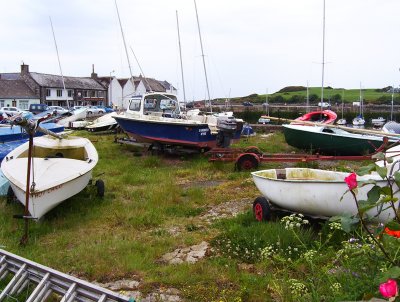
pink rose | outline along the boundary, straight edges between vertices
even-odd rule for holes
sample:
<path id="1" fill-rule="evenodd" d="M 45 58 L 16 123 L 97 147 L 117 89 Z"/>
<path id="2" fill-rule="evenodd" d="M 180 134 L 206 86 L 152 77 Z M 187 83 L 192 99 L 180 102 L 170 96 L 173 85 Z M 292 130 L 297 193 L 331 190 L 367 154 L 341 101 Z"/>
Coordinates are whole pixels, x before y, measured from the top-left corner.
<path id="1" fill-rule="evenodd" d="M 358 184 L 357 186 L 357 177 L 356 173 L 352 172 L 354 173 L 352 173 L 344 179 L 348 186 L 350 190 L 352 190 L 356 188 L 357 188 Z"/>
<path id="2" fill-rule="evenodd" d="M 389 280 L 385 283 L 380 284 L 379 289 L 383 297 L 388 298 L 394 297 L 397 296 L 398 292 L 398 287 L 397 282 L 393 279 L 387 279 Z"/>

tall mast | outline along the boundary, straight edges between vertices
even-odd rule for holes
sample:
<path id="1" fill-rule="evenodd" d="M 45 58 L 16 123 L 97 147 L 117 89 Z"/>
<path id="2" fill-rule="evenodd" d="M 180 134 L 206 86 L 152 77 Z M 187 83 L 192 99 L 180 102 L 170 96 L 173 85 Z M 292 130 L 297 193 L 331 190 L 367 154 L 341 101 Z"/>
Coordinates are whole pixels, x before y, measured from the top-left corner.
<path id="1" fill-rule="evenodd" d="M 115 4 L 118 18 L 121 32 L 124 46 L 129 68 L 131 79 L 131 80 L 134 87 L 133 80 L 133 76 L 130 62 L 129 57 L 125 40 L 125 38 L 123 30 L 121 21 L 117 4 L 117 0 L 115 0 Z"/>
<path id="2" fill-rule="evenodd" d="M 194 0 L 195 9 L 196 13 L 197 22 L 199 35 L 201 49 L 203 62 L 203 65 L 205 76 L 207 91 L 208 99 L 208 103 L 210 110 L 211 113 L 212 111 L 211 100 L 210 95 L 208 81 L 206 68 L 204 54 L 202 41 L 200 27 L 198 15 L 197 9 L 196 0 Z"/>
<path id="3" fill-rule="evenodd" d="M 58 49 L 55 35 L 53 26 L 51 17 L 49 17 L 52 30 L 53 36 L 54 41 L 56 50 L 57 56 L 60 72 L 62 79 L 62 81 L 64 92 L 66 96 L 66 102 L 67 108 L 69 108 L 68 95 L 65 84 L 65 80 L 64 79 L 62 70 L 60 61 Z"/>
<path id="4" fill-rule="evenodd" d="M 306 111 L 308 114 L 309 110 L 309 83 L 307 80 L 307 84 L 306 99 Z"/>
<path id="5" fill-rule="evenodd" d="M 322 76 L 321 95 L 321 111 L 324 99 L 324 80 L 325 54 L 325 0 L 323 2 L 323 32 L 322 56 Z"/>
<path id="6" fill-rule="evenodd" d="M 184 79 L 183 64 L 182 57 L 181 44 L 180 37 L 179 24 L 178 15 L 178 11 L 176 11 L 177 30 L 178 36 L 179 49 L 180 59 L 181 70 L 182 84 L 183 88 L 184 106 L 185 111 L 186 109 L 186 99 L 185 88 Z"/>
<path id="7" fill-rule="evenodd" d="M 392 122 L 393 120 L 393 115 L 394 99 L 394 83 L 392 86 L 392 92 L 391 107 L 391 114 L 390 116 Z"/>

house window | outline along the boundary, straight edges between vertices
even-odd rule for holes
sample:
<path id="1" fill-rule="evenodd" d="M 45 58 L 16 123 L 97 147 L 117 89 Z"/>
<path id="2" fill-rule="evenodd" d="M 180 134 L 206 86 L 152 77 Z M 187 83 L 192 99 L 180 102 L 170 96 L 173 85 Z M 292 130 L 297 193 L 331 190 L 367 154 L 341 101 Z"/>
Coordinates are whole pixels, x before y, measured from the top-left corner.
<path id="1" fill-rule="evenodd" d="M 0 107 L 5 107 L 5 100 L 0 100 Z"/>
<path id="2" fill-rule="evenodd" d="M 19 108 L 23 110 L 27 110 L 28 109 L 29 101 L 25 100 L 20 100 L 19 103 Z"/>
<path id="3" fill-rule="evenodd" d="M 46 89 L 46 96 L 49 97 L 51 96 L 51 90 L 50 89 Z"/>
<path id="4" fill-rule="evenodd" d="M 57 97 L 62 97 L 62 91 L 63 90 L 59 89 L 57 91 Z"/>
<path id="5" fill-rule="evenodd" d="M 72 97 L 73 91 L 72 90 L 68 90 L 68 97 Z"/>
<path id="6" fill-rule="evenodd" d="M 95 97 L 96 95 L 96 91 L 91 91 L 90 93 L 90 97 Z"/>
<path id="7" fill-rule="evenodd" d="M 84 90 L 86 91 L 83 91 L 83 97 L 88 97 L 88 91 Z"/>
<path id="8" fill-rule="evenodd" d="M 104 91 L 98 91 L 97 93 L 98 97 L 104 97 Z"/>

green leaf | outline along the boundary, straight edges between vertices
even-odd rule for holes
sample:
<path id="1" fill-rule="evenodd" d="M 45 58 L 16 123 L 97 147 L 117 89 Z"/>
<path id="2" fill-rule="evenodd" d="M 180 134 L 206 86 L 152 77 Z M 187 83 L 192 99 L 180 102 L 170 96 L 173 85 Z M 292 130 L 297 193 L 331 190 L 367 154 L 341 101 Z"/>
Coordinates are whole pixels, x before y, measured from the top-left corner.
<path id="1" fill-rule="evenodd" d="M 389 158 L 386 158 L 387 163 L 391 164 L 392 162 L 393 164 L 394 159 L 391 157 L 387 157 Z"/>
<path id="2" fill-rule="evenodd" d="M 372 184 L 376 185 L 377 181 L 372 179 L 367 179 L 369 180 L 358 181 L 358 187 L 362 187 L 366 185 Z"/>
<path id="3" fill-rule="evenodd" d="M 380 191 L 382 192 L 380 193 L 386 195 L 391 196 L 392 192 L 390 187 L 388 186 L 384 186 L 386 187 L 381 187 Z"/>
<path id="4" fill-rule="evenodd" d="M 367 194 L 368 198 L 368 202 L 371 203 L 375 204 L 379 199 L 381 194 L 381 189 L 380 187 L 375 185 L 376 186 L 373 186 Z"/>
<path id="5" fill-rule="evenodd" d="M 371 156 L 372 159 L 383 160 L 385 159 L 385 154 L 383 152 L 379 152 Z"/>
<path id="6" fill-rule="evenodd" d="M 386 225 L 386 227 L 388 227 L 390 229 L 395 231 L 399 231 L 400 229 L 400 224 L 397 222 L 393 220 L 393 221 L 388 222 Z"/>
<path id="7" fill-rule="evenodd" d="M 394 178 L 396 185 L 400 187 L 400 172 L 398 171 L 396 171 L 393 176 L 394 176 Z"/>
<path id="8" fill-rule="evenodd" d="M 387 168 L 385 167 L 376 166 L 376 170 L 378 174 L 379 174 L 382 179 L 385 179 L 387 176 Z"/>
<path id="9" fill-rule="evenodd" d="M 359 205 L 359 210 L 361 214 L 362 215 L 369 210 L 375 207 L 376 206 L 376 202 L 374 201 L 364 200 L 360 200 L 358 201 Z"/>
<path id="10" fill-rule="evenodd" d="M 357 171 L 357 175 L 363 176 L 364 175 L 370 174 L 371 172 L 376 170 L 376 165 L 373 163 L 367 166 L 360 167 Z"/>
<path id="11" fill-rule="evenodd" d="M 359 218 L 350 216 L 341 216 L 341 224 L 342 228 L 346 233 L 350 233 L 351 231 L 355 229 L 356 226 L 359 222 Z"/>
<path id="12" fill-rule="evenodd" d="M 389 279 L 391 278 L 394 279 L 399 278 L 400 274 L 400 267 L 396 266 L 394 266 L 390 268 L 385 272 L 382 275 L 379 279 L 380 284 L 381 283 L 385 282 Z"/>

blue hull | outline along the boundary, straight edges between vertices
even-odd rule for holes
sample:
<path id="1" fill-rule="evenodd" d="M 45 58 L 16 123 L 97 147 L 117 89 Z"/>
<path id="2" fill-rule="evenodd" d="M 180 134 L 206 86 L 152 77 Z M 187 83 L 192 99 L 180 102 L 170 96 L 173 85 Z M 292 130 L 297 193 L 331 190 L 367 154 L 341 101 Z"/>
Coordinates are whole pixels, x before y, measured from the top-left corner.
<path id="1" fill-rule="evenodd" d="M 177 123 L 170 122 L 150 121 L 115 116 L 114 117 L 123 131 L 138 142 L 147 143 L 155 143 L 153 142 L 164 144 L 186 146 L 196 148 L 211 148 L 216 147 L 216 134 L 212 134 L 207 124 Z M 239 128 L 234 135 L 232 139 L 240 139 L 241 127 L 237 127 Z"/>
<path id="2" fill-rule="evenodd" d="M 23 130 L 22 130 L 20 126 L 13 126 L 12 128 L 10 127 L 0 127 L 0 143 L 8 142 L 13 141 L 25 139 L 29 138 L 28 134 Z M 60 132 L 64 131 L 64 127 L 56 124 L 54 123 L 43 123 L 39 125 L 41 126 L 41 127 L 54 132 Z M 37 132 L 35 136 L 40 136 L 44 134 L 40 132 Z"/>

